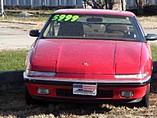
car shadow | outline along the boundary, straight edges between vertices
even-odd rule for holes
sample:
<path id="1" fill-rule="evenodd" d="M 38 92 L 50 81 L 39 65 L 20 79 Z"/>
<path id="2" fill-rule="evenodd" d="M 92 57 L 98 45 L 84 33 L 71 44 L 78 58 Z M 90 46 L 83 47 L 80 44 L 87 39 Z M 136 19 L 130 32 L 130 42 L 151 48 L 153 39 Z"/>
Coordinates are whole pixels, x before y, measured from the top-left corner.
<path id="1" fill-rule="evenodd" d="M 111 111 L 113 109 L 108 107 L 110 106 L 103 106 L 103 104 L 89 104 L 83 103 L 85 104 L 81 103 L 80 104 L 76 103 L 78 104 L 70 103 L 71 104 L 67 103 L 55 103 L 57 104 L 52 104 L 54 105 L 54 109 L 53 113 L 56 117 L 61 115 L 62 114 L 66 114 L 68 116 L 71 114 L 76 115 L 80 115 L 78 116 L 83 115 L 88 115 L 95 114 L 99 114 Z"/>
<path id="2" fill-rule="evenodd" d="M 151 93 L 153 93 L 157 94 L 157 73 L 153 73 L 151 79 L 150 86 L 151 84 Z"/>

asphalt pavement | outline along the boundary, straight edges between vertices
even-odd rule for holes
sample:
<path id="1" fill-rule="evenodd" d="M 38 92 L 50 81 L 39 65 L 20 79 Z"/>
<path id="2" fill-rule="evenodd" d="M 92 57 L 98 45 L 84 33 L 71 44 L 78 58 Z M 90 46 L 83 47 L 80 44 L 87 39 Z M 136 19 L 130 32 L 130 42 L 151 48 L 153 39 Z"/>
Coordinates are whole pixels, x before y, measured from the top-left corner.
<path id="1" fill-rule="evenodd" d="M 28 49 L 34 41 L 37 38 L 33 38 L 29 36 L 29 32 L 33 27 L 34 26 L 30 24 L 26 24 L 12 23 L 0 22 L 0 50 L 6 50 L 10 49 L 8 50 L 21 49 Z"/>

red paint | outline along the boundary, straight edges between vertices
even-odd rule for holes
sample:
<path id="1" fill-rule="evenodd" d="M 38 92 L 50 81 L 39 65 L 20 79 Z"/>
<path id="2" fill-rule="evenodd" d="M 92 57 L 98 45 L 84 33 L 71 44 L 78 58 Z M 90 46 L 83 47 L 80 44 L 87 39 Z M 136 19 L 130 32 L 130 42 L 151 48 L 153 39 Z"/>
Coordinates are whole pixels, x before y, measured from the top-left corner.
<path id="1" fill-rule="evenodd" d="M 38 71 L 42 70 L 47 71 L 54 71 L 58 73 L 71 73 L 98 74 L 111 74 L 109 75 L 118 74 L 136 74 L 140 73 L 142 66 L 145 68 L 145 64 L 151 62 L 150 53 L 148 50 L 147 46 L 145 43 L 137 42 L 117 41 L 99 40 L 80 40 L 74 39 L 70 40 L 66 39 L 67 40 L 49 39 L 40 39 L 37 43 L 34 54 L 31 61 L 32 69 Z M 142 69 L 143 73 L 150 70 L 150 67 L 147 68 L 149 69 Z M 88 66 L 83 65 L 87 62 Z M 130 69 L 125 69 L 128 68 Z"/>
<path id="2" fill-rule="evenodd" d="M 101 100 L 106 99 L 116 99 L 114 100 L 119 99 L 134 99 L 141 98 L 146 94 L 147 86 L 143 86 L 139 87 L 98 87 L 98 90 L 111 90 L 115 93 L 114 94 L 112 98 L 102 98 L 104 97 L 97 98 L 93 97 L 95 98 L 86 98 L 89 99 L 94 99 L 92 100 L 97 99 Z M 67 89 L 72 91 L 72 86 L 55 86 L 38 84 L 31 84 L 27 83 L 26 85 L 29 91 L 32 96 L 43 96 L 48 98 L 52 97 L 50 98 L 65 98 L 69 99 L 67 98 L 71 99 L 69 98 L 76 99 L 80 99 L 77 97 L 67 97 L 57 96 L 56 93 L 56 89 Z M 48 95 L 40 95 L 37 93 L 37 89 L 39 88 L 46 88 L 50 89 L 50 94 Z M 131 91 L 133 91 L 133 96 L 129 98 L 121 97 L 121 91 L 128 91 L 126 90 Z M 85 97 L 84 99 L 86 99 Z"/>
<path id="3" fill-rule="evenodd" d="M 127 11 L 115 11 L 117 10 L 113 11 L 115 10 L 111 10 L 97 9 L 61 9 L 63 10 L 58 10 L 53 13 L 60 14 L 92 14 L 96 15 L 94 14 L 99 15 L 99 14 L 102 15 L 113 15 L 122 16 L 126 16 L 130 17 L 131 16 L 136 16 L 132 13 Z"/>

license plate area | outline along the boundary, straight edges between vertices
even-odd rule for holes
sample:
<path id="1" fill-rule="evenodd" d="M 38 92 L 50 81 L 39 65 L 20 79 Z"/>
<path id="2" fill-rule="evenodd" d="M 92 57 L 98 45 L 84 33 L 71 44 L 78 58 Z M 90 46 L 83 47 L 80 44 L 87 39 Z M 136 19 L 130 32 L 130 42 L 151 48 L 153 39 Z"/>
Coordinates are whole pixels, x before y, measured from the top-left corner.
<path id="1" fill-rule="evenodd" d="M 97 95 L 97 84 L 73 84 L 73 94 L 78 95 L 82 95 L 95 96 Z"/>

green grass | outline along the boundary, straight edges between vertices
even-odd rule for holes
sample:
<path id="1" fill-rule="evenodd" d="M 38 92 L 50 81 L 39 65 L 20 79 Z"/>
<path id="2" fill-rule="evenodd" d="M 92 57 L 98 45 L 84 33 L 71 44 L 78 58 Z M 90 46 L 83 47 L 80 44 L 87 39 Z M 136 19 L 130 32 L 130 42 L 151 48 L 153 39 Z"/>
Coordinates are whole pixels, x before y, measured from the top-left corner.
<path id="1" fill-rule="evenodd" d="M 157 61 L 157 45 L 151 45 L 151 49 L 153 61 Z"/>
<path id="2" fill-rule="evenodd" d="M 25 50 L 19 50 L 15 51 L 1 51 L 0 54 L 0 71 L 8 71 L 21 70 L 25 70 L 25 62 L 27 51 Z"/>
<path id="3" fill-rule="evenodd" d="M 0 21 L 4 21 L 2 20 L 8 21 L 12 21 L 27 22 L 43 22 L 47 21 L 47 20 L 49 17 L 53 12 L 53 10 L 5 10 L 6 15 L 5 16 L 4 18 L 0 17 Z M 33 15 L 27 18 L 24 18 L 18 17 L 20 13 L 23 13 L 21 12 L 26 12 L 31 14 Z"/>
<path id="4" fill-rule="evenodd" d="M 11 15 L 7 15 L 7 16 L 3 18 L 1 17 L 0 16 L 0 21 L 4 21 L 4 20 L 9 22 L 12 21 L 26 22 L 43 22 L 48 21 L 46 20 L 50 17 L 48 16 L 39 16 L 35 17 L 23 18 L 18 17 Z"/>

